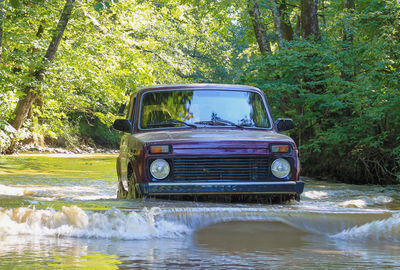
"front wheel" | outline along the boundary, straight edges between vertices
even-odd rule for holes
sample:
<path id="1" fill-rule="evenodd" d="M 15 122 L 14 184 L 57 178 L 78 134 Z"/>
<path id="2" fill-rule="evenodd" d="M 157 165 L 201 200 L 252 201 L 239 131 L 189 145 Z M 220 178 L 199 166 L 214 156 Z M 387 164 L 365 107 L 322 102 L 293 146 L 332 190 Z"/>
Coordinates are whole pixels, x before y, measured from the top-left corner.
<path id="1" fill-rule="evenodd" d="M 138 185 L 136 182 L 136 178 L 134 173 L 132 172 L 128 174 L 128 184 L 127 182 L 128 187 L 128 191 L 127 198 L 130 199 L 138 199 L 141 197 L 140 194 Z"/>
<path id="2" fill-rule="evenodd" d="M 121 181 L 120 180 L 118 186 L 117 199 L 127 199 L 128 195 L 128 191 L 127 186 L 125 187 L 124 183 Z"/>
<path id="3" fill-rule="evenodd" d="M 117 198 L 120 199 L 137 199 L 141 197 L 141 196 L 138 185 L 136 182 L 136 178 L 134 173 L 130 166 L 128 169 L 128 180 L 126 181 L 119 181 Z"/>

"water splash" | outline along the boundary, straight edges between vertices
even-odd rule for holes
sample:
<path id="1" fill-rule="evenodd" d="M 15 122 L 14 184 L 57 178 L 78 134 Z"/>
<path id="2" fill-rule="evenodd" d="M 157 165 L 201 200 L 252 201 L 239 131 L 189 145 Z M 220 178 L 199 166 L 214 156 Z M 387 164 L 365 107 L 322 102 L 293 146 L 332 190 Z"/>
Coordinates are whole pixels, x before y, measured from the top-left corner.
<path id="1" fill-rule="evenodd" d="M 358 208 L 365 208 L 367 206 L 367 202 L 365 200 L 359 199 L 355 199 L 357 200 L 348 200 L 338 204 L 339 207 Z"/>
<path id="2" fill-rule="evenodd" d="M 140 212 L 130 212 L 126 213 L 120 210 L 114 208 L 104 212 L 87 212 L 76 206 L 67 207 L 63 206 L 61 210 L 57 211 L 51 208 L 43 210 L 36 209 L 33 207 L 24 207 L 12 209 L 0 209 L 0 235 L 31 235 L 46 236 L 90 238 L 112 238 L 128 240 L 137 239 L 164 238 L 176 238 L 191 232 L 186 226 L 169 222 L 162 218 L 162 210 L 156 207 L 149 209 L 145 208 Z"/>
<path id="3" fill-rule="evenodd" d="M 0 236 L 26 235 L 41 236 L 112 239 L 130 240 L 160 238 L 179 238 L 211 225 L 221 223 L 235 221 L 257 221 L 276 222 L 288 225 L 294 230 L 315 234 L 331 236 L 338 239 L 359 238 L 359 239 L 375 237 L 378 239 L 387 237 L 398 242 L 400 238 L 400 215 L 394 216 L 389 212 L 382 211 L 374 212 L 370 210 L 359 210 L 331 213 L 303 211 L 299 209 L 289 209 L 282 207 L 224 207 L 198 208 L 194 207 L 170 208 L 162 209 L 158 207 L 147 208 L 137 211 L 124 211 L 114 208 L 104 211 L 92 211 L 84 210 L 76 206 L 63 206 L 59 211 L 52 208 L 44 209 L 37 209 L 33 207 L 23 207 L 12 209 L 0 209 Z"/>
<path id="4" fill-rule="evenodd" d="M 375 221 L 360 226 L 356 226 L 349 229 L 344 230 L 341 232 L 330 236 L 333 238 L 349 240 L 368 240 L 381 241 L 400 242 L 400 214 L 397 214 L 387 219 Z"/>
<path id="5" fill-rule="evenodd" d="M 280 217 L 279 213 L 284 213 L 279 210 L 260 208 L 227 207 L 212 207 L 208 208 L 173 208 L 164 210 L 164 216 L 166 220 L 176 223 L 183 224 L 193 230 L 197 230 L 205 227 L 211 225 L 223 222 L 238 221 L 276 221 L 285 223 L 285 220 Z"/>
<path id="6" fill-rule="evenodd" d="M 301 195 L 309 199 L 316 200 L 324 199 L 328 197 L 329 197 L 328 192 L 324 191 L 323 191 L 309 190 L 311 191 L 306 191 Z"/>
<path id="7" fill-rule="evenodd" d="M 0 184 L 0 195 L 15 196 L 33 195 L 33 192 L 23 187 L 12 187 Z"/>
<path id="8" fill-rule="evenodd" d="M 385 204 L 389 203 L 393 201 L 393 198 L 386 196 L 380 196 L 374 197 L 376 196 L 371 197 L 367 196 L 363 196 L 357 199 L 347 200 L 338 204 L 339 207 L 356 208 L 365 208 L 368 206 L 373 206 L 377 204 Z"/>

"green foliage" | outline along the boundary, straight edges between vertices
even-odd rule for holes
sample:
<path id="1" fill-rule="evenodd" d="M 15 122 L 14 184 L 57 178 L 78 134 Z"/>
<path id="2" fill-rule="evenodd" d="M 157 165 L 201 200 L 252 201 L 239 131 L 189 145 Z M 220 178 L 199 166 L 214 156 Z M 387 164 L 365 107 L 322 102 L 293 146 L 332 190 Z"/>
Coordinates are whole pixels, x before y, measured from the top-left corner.
<path id="1" fill-rule="evenodd" d="M 79 118 L 80 118 L 79 125 L 79 133 L 86 144 L 87 144 L 93 147 L 98 146 L 110 148 L 118 148 L 121 137 L 121 134 L 114 132 L 107 126 L 98 118 L 94 116 L 89 118 L 87 115 L 82 114 Z"/>
<path id="2" fill-rule="evenodd" d="M 363 9 L 356 12 L 351 19 L 351 28 L 353 40 L 349 42 L 343 41 L 342 36 L 329 35 L 329 32 L 338 34 L 343 27 L 344 14 L 339 14 L 331 20 L 338 19 L 337 23 L 318 41 L 309 41 L 298 39 L 287 43 L 285 48 L 275 53 L 256 58 L 247 68 L 247 74 L 243 77 L 244 82 L 258 86 L 266 91 L 276 116 L 293 117 L 298 126 L 292 134 L 300 146 L 304 173 L 314 175 L 333 175 L 339 179 L 354 183 L 370 183 L 387 184 L 397 182 L 400 169 L 399 149 L 400 139 L 400 69 L 398 60 L 400 51 L 399 24 L 399 7 L 388 2 L 375 7 L 376 2 L 373 1 Z"/>
<path id="3" fill-rule="evenodd" d="M 398 182 L 400 175 L 400 10 L 398 1 L 382 0 L 357 0 L 355 10 L 345 9 L 343 1 L 324 2 L 325 6 L 318 11 L 320 22 L 320 40 L 307 40 L 297 37 L 278 48 L 275 24 L 269 1 L 258 1 L 262 18 L 273 53 L 259 55 L 253 27 L 248 12 L 248 0 L 231 1 L 185 0 L 159 1 L 107 1 L 89 0 L 77 1 L 53 63 L 49 66 L 42 61 L 55 29 L 65 1 L 59 0 L 7 0 L 4 5 L 3 48 L 0 65 L 0 152 L 23 138 L 48 138 L 72 147 L 78 147 L 82 140 L 89 144 L 115 145 L 119 135 L 109 133 L 108 127 L 116 117 L 122 117 L 122 111 L 130 96 L 143 86 L 192 82 L 243 83 L 257 86 L 265 91 L 275 116 L 292 117 L 298 125 L 292 133 L 300 148 L 304 174 L 317 175 L 333 175 L 342 180 L 357 183 L 374 183 L 385 184 Z M 27 89 L 32 89 L 38 96 L 23 129 L 12 133 L 8 123 L 13 119 L 18 101 L 24 98 Z M 278 6 L 286 26 L 291 27 L 294 34 L 299 33 L 300 1 L 280 0 Z M 43 67 L 47 67 L 42 80 L 38 80 L 33 73 Z"/>
<path id="4" fill-rule="evenodd" d="M 0 97 L 4 102 L 0 103 L 0 119 L 11 121 L 15 117 L 14 113 L 18 100 L 23 99 L 27 89 L 34 89 L 38 96 L 29 116 L 33 124 L 29 126 L 30 131 L 40 137 L 62 137 L 72 145 L 77 145 L 77 140 L 72 138 L 80 134 L 87 139 L 87 129 L 79 130 L 74 129 L 83 114 L 102 129 L 109 126 L 120 114 L 120 110 L 138 88 L 149 85 L 209 81 L 230 81 L 228 73 L 230 58 L 229 43 L 222 37 L 229 32 L 226 28 L 219 28 L 219 24 L 211 17 L 218 14 L 220 23 L 229 16 L 226 12 L 210 14 L 200 5 L 184 1 L 119 1 L 101 2 L 88 0 L 76 2 L 75 6 L 54 61 L 51 66 L 47 66 L 43 80 L 39 81 L 34 77 L 34 72 L 44 66 L 42 61 L 65 1 L 52 0 L 36 2 L 30 1 L 13 1 L 5 6 L 4 35 L 3 43 L 4 51 L 0 68 Z"/>

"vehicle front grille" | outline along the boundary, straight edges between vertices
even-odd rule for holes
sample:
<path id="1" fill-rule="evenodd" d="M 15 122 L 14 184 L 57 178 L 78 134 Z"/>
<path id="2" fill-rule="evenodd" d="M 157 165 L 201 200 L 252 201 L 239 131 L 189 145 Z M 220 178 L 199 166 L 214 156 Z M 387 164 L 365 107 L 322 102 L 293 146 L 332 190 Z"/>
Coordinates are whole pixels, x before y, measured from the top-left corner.
<path id="1" fill-rule="evenodd" d="M 205 180 L 222 180 L 245 181 L 264 181 L 268 178 L 270 170 L 269 169 L 270 163 L 269 158 L 264 156 L 265 157 L 212 157 L 190 158 L 177 158 L 173 159 L 173 176 L 176 181 L 186 180 L 190 181 Z"/>

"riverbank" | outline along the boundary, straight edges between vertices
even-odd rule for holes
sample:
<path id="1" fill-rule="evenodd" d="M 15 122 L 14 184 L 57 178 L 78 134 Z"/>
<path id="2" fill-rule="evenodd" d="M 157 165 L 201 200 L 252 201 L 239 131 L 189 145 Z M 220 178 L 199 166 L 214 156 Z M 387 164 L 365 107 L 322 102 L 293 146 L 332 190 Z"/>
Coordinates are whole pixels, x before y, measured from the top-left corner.
<path id="1" fill-rule="evenodd" d="M 21 154 L 39 153 L 48 154 L 103 154 L 117 154 L 119 151 L 119 149 L 106 148 L 100 147 L 92 147 L 84 145 L 71 149 L 59 147 L 40 146 L 32 144 L 26 144 L 28 145 L 23 145 L 17 148 L 15 152 L 10 155 Z"/>

